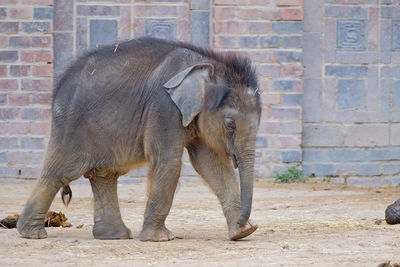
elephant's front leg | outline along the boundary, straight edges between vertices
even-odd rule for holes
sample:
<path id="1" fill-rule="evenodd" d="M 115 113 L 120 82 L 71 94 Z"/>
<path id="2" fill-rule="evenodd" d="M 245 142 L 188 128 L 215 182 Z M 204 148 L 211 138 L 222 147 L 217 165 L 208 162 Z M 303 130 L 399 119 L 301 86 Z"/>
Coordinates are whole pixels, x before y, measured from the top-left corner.
<path id="1" fill-rule="evenodd" d="M 175 238 L 171 231 L 168 230 L 165 225 L 165 221 L 172 205 L 173 199 L 180 173 L 181 167 L 181 159 L 171 159 L 171 157 L 166 156 L 165 158 L 156 160 L 151 163 L 148 176 L 148 199 L 144 216 L 143 227 L 139 237 L 141 241 L 153 241 L 157 242 L 162 241 L 168 241 Z"/>
<path id="2" fill-rule="evenodd" d="M 124 224 L 121 217 L 117 193 L 117 182 L 118 176 L 114 174 L 102 175 L 95 174 L 93 178 L 90 180 L 94 198 L 94 221 L 93 234 L 96 239 L 127 239 L 131 238 L 131 232 Z"/>
<path id="3" fill-rule="evenodd" d="M 217 196 L 221 204 L 224 214 L 226 218 L 229 232 L 229 238 L 232 240 L 237 240 L 245 237 L 253 233 L 258 227 L 254 222 L 249 221 L 242 227 L 236 222 L 240 214 L 240 194 L 239 185 L 231 163 L 229 158 L 221 158 L 203 142 L 196 142 L 196 144 L 190 145 L 188 148 L 190 159 L 194 168 L 208 184 L 213 191 Z"/>

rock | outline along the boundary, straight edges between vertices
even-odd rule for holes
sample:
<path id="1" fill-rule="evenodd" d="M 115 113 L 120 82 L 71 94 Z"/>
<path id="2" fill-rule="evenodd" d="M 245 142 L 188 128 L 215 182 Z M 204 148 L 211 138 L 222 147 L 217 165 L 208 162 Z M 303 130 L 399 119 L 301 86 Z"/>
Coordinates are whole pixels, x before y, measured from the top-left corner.
<path id="1" fill-rule="evenodd" d="M 400 199 L 399 199 L 387 207 L 385 213 L 385 219 L 388 224 L 396 224 L 400 223 Z"/>

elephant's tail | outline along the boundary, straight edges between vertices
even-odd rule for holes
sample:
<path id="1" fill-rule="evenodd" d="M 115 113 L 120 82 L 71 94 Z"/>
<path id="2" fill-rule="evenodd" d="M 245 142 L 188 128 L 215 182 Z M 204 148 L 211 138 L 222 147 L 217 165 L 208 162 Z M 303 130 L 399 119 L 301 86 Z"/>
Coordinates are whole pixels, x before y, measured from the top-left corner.
<path id="1" fill-rule="evenodd" d="M 68 185 L 64 185 L 60 193 L 61 193 L 61 197 L 63 202 L 66 207 L 68 207 L 68 205 L 72 199 L 72 191 L 69 185 L 67 184 Z"/>

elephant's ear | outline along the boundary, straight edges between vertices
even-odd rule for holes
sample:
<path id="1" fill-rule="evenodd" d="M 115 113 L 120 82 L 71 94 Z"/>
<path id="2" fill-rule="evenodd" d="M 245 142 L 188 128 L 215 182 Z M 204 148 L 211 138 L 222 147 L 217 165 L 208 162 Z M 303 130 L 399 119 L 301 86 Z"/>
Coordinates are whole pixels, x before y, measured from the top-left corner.
<path id="1" fill-rule="evenodd" d="M 163 85 L 167 90 L 171 98 L 182 114 L 182 123 L 185 128 L 203 108 L 205 99 L 205 91 L 210 80 L 210 73 L 213 73 L 214 69 L 213 65 L 206 63 L 193 65 L 178 73 Z"/>

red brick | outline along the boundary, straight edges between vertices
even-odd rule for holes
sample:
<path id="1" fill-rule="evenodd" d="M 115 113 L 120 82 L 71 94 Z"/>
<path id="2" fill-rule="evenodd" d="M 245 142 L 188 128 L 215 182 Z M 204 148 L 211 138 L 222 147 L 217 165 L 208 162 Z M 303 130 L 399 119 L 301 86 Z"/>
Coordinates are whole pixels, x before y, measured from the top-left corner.
<path id="1" fill-rule="evenodd" d="M 9 46 L 12 47 L 30 47 L 31 45 L 31 38 L 27 36 L 13 36 L 9 38 Z"/>
<path id="2" fill-rule="evenodd" d="M 262 97 L 262 101 L 264 105 L 266 105 L 279 104 L 281 101 L 281 94 L 273 94 L 265 92 L 264 91 L 261 95 Z"/>
<path id="3" fill-rule="evenodd" d="M 271 134 L 279 133 L 280 131 L 280 123 L 278 122 L 261 122 L 259 128 L 260 133 Z"/>
<path id="4" fill-rule="evenodd" d="M 0 22 L 0 33 L 2 33 L 13 34 L 18 33 L 19 27 L 19 23 L 17 22 Z"/>
<path id="5" fill-rule="evenodd" d="M 16 5 L 18 1 L 18 0 L 0 0 L 0 5 Z"/>
<path id="6" fill-rule="evenodd" d="M 240 19 L 251 20 L 258 19 L 259 17 L 259 9 L 255 8 L 240 8 L 238 11 L 238 18 Z"/>
<path id="7" fill-rule="evenodd" d="M 13 79 L 0 79 L 0 91 L 3 90 L 14 90 L 18 89 L 18 84 L 17 80 Z"/>
<path id="8" fill-rule="evenodd" d="M 52 89 L 52 80 L 50 79 L 23 79 L 21 83 L 21 88 L 22 90 L 33 91 L 51 91 Z"/>
<path id="9" fill-rule="evenodd" d="M 260 88 L 261 88 L 262 91 L 272 87 L 272 82 L 270 78 L 266 77 L 264 77 L 260 76 L 259 79 L 258 83 Z M 263 96 L 264 92 L 262 95 Z"/>
<path id="10" fill-rule="evenodd" d="M 303 6 L 303 0 L 277 0 L 276 3 L 277 6 Z"/>
<path id="11" fill-rule="evenodd" d="M 270 144 L 271 148 L 297 148 L 301 143 L 301 138 L 299 134 L 299 137 L 295 136 L 272 136 L 270 139 Z"/>
<path id="12" fill-rule="evenodd" d="M 267 8 L 263 9 L 260 9 L 259 14 L 259 18 L 265 20 L 280 20 L 283 18 L 282 11 L 281 9 L 273 8 Z"/>
<path id="13" fill-rule="evenodd" d="M 9 129 L 8 129 L 9 127 L 8 122 L 7 122 L 3 120 L 4 121 L 0 121 L 0 134 L 2 135 L 7 134 L 9 133 Z"/>
<path id="14" fill-rule="evenodd" d="M 0 77 L 6 77 L 8 74 L 7 70 L 7 66 L 5 65 L 0 65 Z"/>
<path id="15" fill-rule="evenodd" d="M 50 131 L 50 123 L 48 122 L 36 122 L 32 121 L 31 124 L 31 130 L 30 130 L 32 134 L 42 134 L 44 135 L 49 133 Z"/>
<path id="16" fill-rule="evenodd" d="M 23 0 L 23 4 L 28 5 L 46 5 L 51 6 L 53 5 L 55 0 Z"/>
<path id="17" fill-rule="evenodd" d="M 9 94 L 5 93 L 0 93 L 0 105 L 2 104 L 6 104 L 7 100 L 7 95 Z M 1 133 L 1 128 L 0 130 L 0 135 Z"/>
<path id="18" fill-rule="evenodd" d="M 0 48 L 4 48 L 8 47 L 9 42 L 8 41 L 8 36 L 4 35 L 0 35 Z"/>
<path id="19" fill-rule="evenodd" d="M 215 33 L 228 34 L 235 34 L 239 33 L 239 29 L 240 23 L 235 21 L 227 21 L 225 22 L 216 22 L 214 26 L 214 31 Z M 244 26 L 246 26 L 245 24 Z"/>
<path id="20" fill-rule="evenodd" d="M 52 38 L 49 36 L 34 36 L 36 37 L 32 37 L 32 47 L 39 47 L 41 48 L 52 47 Z"/>
<path id="21" fill-rule="evenodd" d="M 261 63 L 269 62 L 273 62 L 274 55 L 273 51 L 269 50 L 258 50 L 256 51 L 247 51 L 246 54 L 253 62 L 263 62 Z"/>
<path id="22" fill-rule="evenodd" d="M 53 75 L 53 65 L 51 64 L 46 64 L 48 65 L 33 66 L 32 75 L 38 77 L 52 77 Z"/>
<path id="23" fill-rule="evenodd" d="M 214 18 L 215 20 L 232 19 L 235 17 L 235 8 L 231 7 L 215 6 L 214 11 Z"/>
<path id="24" fill-rule="evenodd" d="M 281 68 L 281 76 L 289 76 L 302 77 L 303 75 L 303 69 L 302 65 L 291 64 L 283 65 L 282 63 Z"/>
<path id="25" fill-rule="evenodd" d="M 19 112 L 19 109 L 15 108 L 0 108 L 0 120 L 5 120 L 14 119 L 18 116 Z M 1 144 L 0 146 L 1 148 Z"/>
<path id="26" fill-rule="evenodd" d="M 30 122 L 16 122 L 10 121 L 8 124 L 9 133 L 12 134 L 28 134 L 30 131 L 31 125 L 30 127 Z"/>
<path id="27" fill-rule="evenodd" d="M 120 14 L 121 12 L 120 19 L 120 25 L 119 29 L 120 31 L 119 38 L 122 39 L 127 39 L 131 38 L 131 26 L 132 28 L 131 21 L 131 7 L 129 6 L 127 7 L 121 7 Z"/>
<path id="28" fill-rule="evenodd" d="M 249 34 L 255 34 L 266 33 L 270 33 L 271 31 L 271 23 L 267 22 L 248 22 L 247 25 L 247 30 Z"/>
<path id="29" fill-rule="evenodd" d="M 29 19 L 33 17 L 33 13 L 32 8 L 26 7 L 20 7 L 16 8 L 10 8 L 9 11 L 9 17 L 13 19 Z"/>
<path id="30" fill-rule="evenodd" d="M 257 5 L 264 6 L 269 4 L 270 2 L 270 0 L 249 0 L 249 5 Z"/>
<path id="31" fill-rule="evenodd" d="M 43 149 L 44 147 L 44 138 L 38 137 L 22 137 L 21 140 L 21 148 L 32 149 Z"/>
<path id="32" fill-rule="evenodd" d="M 217 48 L 234 48 L 236 45 L 236 39 L 235 37 L 219 36 L 215 36 L 214 39 L 214 47 Z"/>
<path id="33" fill-rule="evenodd" d="M 20 167 L 19 177 L 22 178 L 38 178 L 40 176 L 41 168 L 39 167 Z"/>
<path id="34" fill-rule="evenodd" d="M 18 145 L 18 138 L 14 137 L 0 137 L 0 147 L 3 149 L 15 149 Z"/>
<path id="35" fill-rule="evenodd" d="M 28 76 L 30 73 L 30 66 L 24 65 L 12 65 L 14 66 L 10 66 L 10 76 L 19 77 L 24 76 Z"/>
<path id="36" fill-rule="evenodd" d="M 31 109 L 26 109 L 22 110 L 22 119 L 27 120 L 48 120 L 50 117 L 50 113 L 51 115 L 50 109 L 46 109 L 30 108 Z"/>
<path id="37" fill-rule="evenodd" d="M 26 62 L 52 62 L 52 53 L 51 51 L 41 50 L 39 51 L 21 51 L 21 61 Z"/>
<path id="38" fill-rule="evenodd" d="M 176 6 L 161 6 L 163 5 L 151 6 L 146 5 L 144 6 L 135 6 L 135 11 L 134 9 L 135 16 L 140 17 L 154 17 L 177 16 L 178 14 L 178 10 Z"/>
<path id="39" fill-rule="evenodd" d="M 214 0 L 214 4 L 217 5 L 235 5 L 237 1 L 235 0 Z"/>
<path id="40" fill-rule="evenodd" d="M 32 103 L 35 104 L 43 104 L 50 105 L 52 101 L 52 93 L 37 93 L 32 95 Z"/>
<path id="41" fill-rule="evenodd" d="M 20 106 L 24 106 L 29 104 L 30 102 L 30 95 L 28 94 L 9 94 L 8 97 L 8 103 L 12 105 Z"/>
<path id="42" fill-rule="evenodd" d="M 284 20 L 296 21 L 300 21 L 303 20 L 303 10 L 301 9 L 284 9 L 284 17 L 283 15 Z"/>
<path id="43" fill-rule="evenodd" d="M 284 120 L 286 119 L 291 120 L 300 119 L 301 117 L 301 109 L 299 108 L 279 108 L 273 107 L 271 110 L 271 115 L 274 117 L 272 118 Z"/>
<path id="44" fill-rule="evenodd" d="M 15 151 L 11 151 L 7 152 L 7 160 L 9 164 L 27 164 L 31 163 L 32 155 L 32 153 L 31 152 Z"/>

